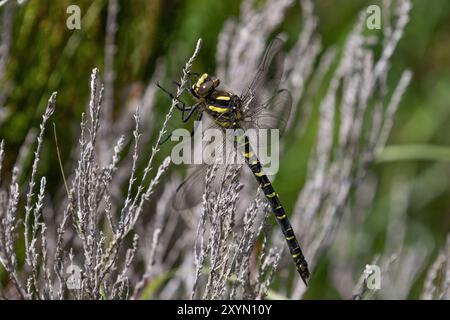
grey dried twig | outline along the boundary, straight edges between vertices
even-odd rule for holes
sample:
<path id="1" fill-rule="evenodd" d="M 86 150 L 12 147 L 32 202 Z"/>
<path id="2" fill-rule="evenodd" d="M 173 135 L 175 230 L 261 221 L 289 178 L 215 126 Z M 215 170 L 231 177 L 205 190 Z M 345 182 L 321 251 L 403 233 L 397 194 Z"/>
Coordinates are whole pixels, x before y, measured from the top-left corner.
<path id="1" fill-rule="evenodd" d="M 138 235 L 134 234 L 131 247 L 126 249 L 126 236 L 133 231 L 146 202 L 155 191 L 170 163 L 170 157 L 166 158 L 159 167 L 153 179 L 148 182 L 155 157 L 159 150 L 159 142 L 166 131 L 167 124 L 176 105 L 174 100 L 163 124 L 157 141 L 135 192 L 134 191 L 138 159 L 139 119 L 139 110 L 135 114 L 136 124 L 134 134 L 133 165 L 131 169 L 127 196 L 118 216 L 113 212 L 110 193 L 112 179 L 119 166 L 125 139 L 123 135 L 119 137 L 111 153 L 111 158 L 106 166 L 101 166 L 96 150 L 99 129 L 102 124 L 101 111 L 104 90 L 98 79 L 99 72 L 95 68 L 91 75 L 90 89 L 91 93 L 87 118 L 83 115 L 78 149 L 79 157 L 68 193 L 62 219 L 56 233 L 56 239 L 52 249 L 53 256 L 50 255 L 46 221 L 43 214 L 46 181 L 45 176 L 41 178 L 39 191 L 35 197 L 35 187 L 38 176 L 38 168 L 46 124 L 55 109 L 56 93 L 51 95 L 41 124 L 25 201 L 24 237 L 27 269 L 18 270 L 15 248 L 18 237 L 18 206 L 20 194 L 17 180 L 19 172 L 14 168 L 9 194 L 3 193 L 0 199 L 0 262 L 8 273 L 17 290 L 18 295 L 23 299 L 74 298 L 78 299 L 127 298 L 134 292 L 136 298 L 148 278 L 158 242 L 159 231 L 155 233 L 151 258 L 143 279 L 134 290 L 131 286 L 129 275 L 138 250 Z M 190 68 L 200 49 L 201 41 L 199 41 L 193 56 L 189 60 L 184 69 L 177 95 L 178 98 L 185 89 Z M 0 170 L 4 154 L 4 142 L 0 148 Z M 79 274 L 65 274 L 68 267 L 72 270 L 79 270 Z M 77 281 L 69 284 L 68 279 L 77 276 Z M 78 241 L 67 241 L 67 236 Z M 82 261 L 82 268 L 75 265 Z M 69 228 L 72 220 L 74 228 Z M 124 257 L 120 254 L 125 249 Z M 80 286 L 73 288 L 74 283 Z"/>

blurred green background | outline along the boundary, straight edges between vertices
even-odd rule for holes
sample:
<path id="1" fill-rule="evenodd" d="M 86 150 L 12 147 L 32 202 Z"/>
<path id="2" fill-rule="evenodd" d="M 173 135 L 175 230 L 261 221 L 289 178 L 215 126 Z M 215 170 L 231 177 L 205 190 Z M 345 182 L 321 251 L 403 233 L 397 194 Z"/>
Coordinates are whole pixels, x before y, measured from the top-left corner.
<path id="1" fill-rule="evenodd" d="M 450 228 L 450 22 L 450 0 L 415 0 L 406 33 L 393 57 L 391 78 L 398 79 L 401 71 L 409 67 L 413 72 L 413 80 L 400 106 L 388 144 L 390 153 L 375 163 L 374 168 L 380 179 L 371 217 L 364 227 L 379 240 L 372 248 L 367 248 L 367 260 L 376 252 L 381 251 L 392 198 L 399 183 L 405 183 L 412 189 L 408 202 L 408 222 L 410 237 L 414 237 L 415 225 L 428 229 L 433 236 L 436 250 L 441 247 Z M 77 141 L 81 113 L 85 111 L 88 101 L 91 68 L 98 67 L 103 73 L 105 28 L 107 13 L 107 1 L 72 0 L 44 1 L 30 0 L 26 5 L 15 8 L 11 54 L 2 86 L 12 88 L 5 106 L 10 114 L 1 122 L 0 135 L 6 142 L 6 167 L 2 174 L 8 180 L 11 167 L 30 127 L 37 127 L 51 92 L 58 91 L 57 110 L 54 116 L 63 161 L 69 159 L 71 149 Z M 181 67 L 191 53 L 198 38 L 202 37 L 204 44 L 200 56 L 194 66 L 194 71 L 214 72 L 217 38 L 226 19 L 239 14 L 240 1 L 187 0 L 183 1 L 137 1 L 119 1 L 120 9 L 118 17 L 117 50 L 114 63 L 116 73 L 115 88 L 115 115 L 126 105 L 128 88 L 135 83 L 147 84 L 153 73 L 157 59 L 164 57 L 167 69 L 164 83 L 177 78 Z M 316 13 L 319 18 L 319 29 L 325 47 L 342 43 L 354 23 L 358 11 L 379 1 L 349 0 L 317 0 Z M 288 210 L 292 208 L 305 177 L 306 165 L 314 138 L 308 135 L 285 154 L 279 175 L 275 184 Z M 52 131 L 48 129 L 39 174 L 47 175 L 48 189 L 52 195 L 61 186 L 61 175 L 57 164 Z M 288 33 L 292 42 L 302 28 L 301 13 L 298 2 L 290 12 L 280 29 Z M 307 297 L 336 298 L 335 293 L 327 289 L 327 274 L 318 274 L 315 279 L 316 284 Z M 80 5 L 82 15 L 81 30 L 68 30 L 65 26 L 67 17 L 66 8 L 72 4 Z M 167 107 L 167 98 L 158 93 L 156 119 L 142 119 L 158 126 Z M 323 97 L 318 95 L 313 101 L 318 105 Z M 161 157 L 167 155 L 168 149 L 163 149 Z"/>

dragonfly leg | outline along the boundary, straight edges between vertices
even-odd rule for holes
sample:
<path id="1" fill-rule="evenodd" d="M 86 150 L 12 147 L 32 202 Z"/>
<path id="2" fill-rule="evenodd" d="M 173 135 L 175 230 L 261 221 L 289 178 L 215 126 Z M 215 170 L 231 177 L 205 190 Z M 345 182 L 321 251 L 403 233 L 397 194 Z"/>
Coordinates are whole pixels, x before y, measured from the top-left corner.
<path id="1" fill-rule="evenodd" d="M 183 68 L 183 72 L 186 73 L 190 78 L 190 76 L 194 76 L 199 77 L 200 75 L 199 73 L 193 72 L 188 71 L 184 66 Z"/>
<path id="2" fill-rule="evenodd" d="M 189 108 L 189 113 L 185 116 L 184 114 L 186 110 L 181 110 L 183 113 L 182 118 L 183 116 L 183 122 L 187 122 L 192 116 L 197 109 L 200 104 L 198 103 Z M 168 134 L 165 138 L 160 141 L 159 144 L 160 145 L 164 144 L 172 136 L 173 130 L 172 132 Z M 199 117 L 198 115 L 197 120 L 200 120 L 201 118 L 202 112 L 200 112 Z M 195 135 L 194 134 L 194 129 L 192 129 L 191 136 Z"/>
<path id="3" fill-rule="evenodd" d="M 196 123 L 193 128 L 191 132 L 191 137 L 195 136 L 194 135 L 194 133 L 198 126 L 198 123 L 197 123 Z M 198 121 L 196 122 L 201 121 L 203 114 L 203 112 L 200 112 L 198 115 L 197 119 L 195 120 Z"/>
<path id="4" fill-rule="evenodd" d="M 183 108 L 182 113 L 182 120 L 183 122 L 187 122 L 192 116 L 195 111 L 196 111 L 200 104 L 201 103 L 197 103 L 191 107 L 190 106 L 187 110 Z"/>
<path id="5" fill-rule="evenodd" d="M 157 82 L 157 87 L 160 89 L 169 96 L 172 100 L 176 100 L 178 102 L 176 105 L 177 109 L 181 111 L 190 111 L 190 108 L 192 107 L 187 107 L 185 103 L 180 99 L 174 96 L 173 94 L 163 87 L 158 83 Z M 180 106 L 179 104 L 181 104 L 181 108 Z"/>
<path id="6" fill-rule="evenodd" d="M 171 132 L 159 142 L 158 145 L 162 145 L 169 140 L 169 139 L 172 135 L 172 132 Z"/>

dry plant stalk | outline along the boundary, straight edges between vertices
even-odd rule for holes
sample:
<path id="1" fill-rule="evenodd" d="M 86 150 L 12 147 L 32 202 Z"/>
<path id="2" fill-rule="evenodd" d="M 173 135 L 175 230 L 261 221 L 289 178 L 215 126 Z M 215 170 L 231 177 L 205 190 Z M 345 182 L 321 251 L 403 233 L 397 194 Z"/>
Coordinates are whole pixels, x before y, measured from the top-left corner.
<path id="1" fill-rule="evenodd" d="M 163 160 L 152 180 L 148 182 L 156 154 L 159 152 L 159 143 L 167 129 L 167 124 L 176 105 L 176 100 L 173 101 L 141 178 L 137 179 L 136 174 L 138 157 L 139 123 L 139 109 L 135 114 L 133 163 L 129 177 L 127 194 L 118 215 L 112 212 L 110 185 L 114 174 L 117 170 L 125 140 L 124 136 L 120 136 L 114 147 L 112 157 L 107 165 L 101 167 L 97 161 L 99 157 L 96 153 L 96 144 L 100 125 L 102 120 L 100 116 L 104 90 L 99 84 L 98 70 L 94 69 L 91 75 L 89 110 L 89 117 L 82 116 L 81 129 L 78 149 L 79 157 L 68 192 L 61 222 L 57 230 L 56 239 L 50 239 L 46 233 L 47 227 L 43 214 L 46 181 L 45 176 L 41 178 L 37 198 L 35 191 L 41 152 L 47 122 L 56 109 L 56 92 L 51 95 L 41 123 L 25 200 L 24 232 L 26 264 L 19 272 L 15 250 L 19 236 L 20 192 L 17 180 L 18 174 L 17 167 L 13 171 L 13 177 L 7 192 L 2 191 L 0 218 L 0 262 L 10 276 L 19 296 L 24 299 L 62 299 L 66 298 L 87 299 L 98 299 L 129 298 L 136 288 L 130 288 L 129 271 L 138 249 L 139 238 L 135 231 L 135 226 L 144 208 L 144 204 L 150 197 L 170 163 L 170 156 Z M 185 90 L 189 70 L 200 49 L 201 41 L 199 40 L 194 54 L 185 65 L 178 89 L 177 98 Z M 79 278 L 79 286 L 68 288 L 68 278 L 76 275 L 65 272 L 75 263 L 81 263 Z M 127 245 L 126 237 L 133 233 L 131 248 L 125 249 Z M 4 159 L 4 142 L 1 141 L 0 162 Z M 158 238 L 155 232 L 155 239 L 152 245 L 154 252 L 158 244 Z"/>

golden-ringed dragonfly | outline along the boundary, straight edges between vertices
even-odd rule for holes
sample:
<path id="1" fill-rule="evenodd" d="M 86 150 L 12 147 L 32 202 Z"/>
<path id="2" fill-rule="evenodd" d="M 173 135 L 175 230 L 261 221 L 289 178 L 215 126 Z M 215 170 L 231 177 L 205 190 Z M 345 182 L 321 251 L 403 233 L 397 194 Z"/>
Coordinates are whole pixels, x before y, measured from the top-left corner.
<path id="1" fill-rule="evenodd" d="M 189 91 L 196 101 L 194 105 L 188 106 L 180 99 L 177 107 L 182 113 L 182 120 L 186 123 L 197 110 L 199 120 L 205 112 L 213 121 L 216 127 L 233 130 L 254 128 L 259 129 L 278 129 L 283 130 L 288 120 L 292 102 L 290 93 L 286 90 L 278 89 L 281 73 L 269 75 L 271 69 L 276 68 L 272 65 L 281 60 L 281 49 L 284 43 L 281 39 L 275 38 L 266 49 L 255 75 L 246 90 L 239 96 L 229 91 L 219 89 L 220 81 L 219 79 L 206 73 L 199 75 L 195 74 L 195 79 L 191 81 Z M 245 161 L 265 195 L 285 238 L 297 270 L 306 285 L 310 275 L 307 264 L 285 210 L 270 180 L 264 172 L 260 161 L 251 146 L 249 139 L 246 135 L 235 135 L 235 140 L 239 145 L 238 151 L 244 157 Z M 264 86 L 272 88 L 273 95 L 264 101 L 260 97 Z M 181 187 L 187 185 L 183 183 L 176 192 L 175 203 L 180 202 L 180 198 L 184 197 L 180 191 Z M 174 99 L 173 95 L 158 84 L 161 89 Z"/>

